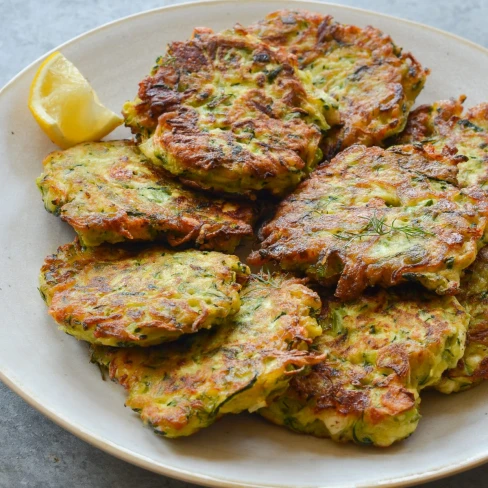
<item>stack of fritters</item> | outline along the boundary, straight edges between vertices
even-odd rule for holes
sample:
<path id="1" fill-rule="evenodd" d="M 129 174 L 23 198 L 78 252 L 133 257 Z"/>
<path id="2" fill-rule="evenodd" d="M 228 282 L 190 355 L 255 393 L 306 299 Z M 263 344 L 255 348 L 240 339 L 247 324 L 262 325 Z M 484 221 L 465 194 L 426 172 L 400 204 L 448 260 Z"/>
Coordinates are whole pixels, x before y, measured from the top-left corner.
<path id="1" fill-rule="evenodd" d="M 483 343 L 485 309 L 483 301 L 486 291 L 484 250 L 476 257 L 486 240 L 488 194 L 477 186 L 462 188 L 458 183 L 456 162 L 445 155 L 432 153 L 416 146 L 404 145 L 385 150 L 377 147 L 352 146 L 316 171 L 279 205 L 275 215 L 261 230 L 261 248 L 250 256 L 249 263 L 275 262 L 283 269 L 306 275 L 335 292 L 335 298 L 324 297 L 325 312 L 321 321 L 324 332 L 312 346 L 327 358 L 309 374 L 293 380 L 287 393 L 261 412 L 266 418 L 297 431 L 337 440 L 386 446 L 411 434 L 416 428 L 419 418 L 419 390 L 432 385 L 444 392 L 455 391 L 477 382 L 486 375 L 487 351 Z M 407 292 L 394 289 L 367 291 L 373 286 L 391 287 L 408 282 L 417 286 Z M 472 318 L 468 326 L 469 316 L 454 296 L 457 292 Z M 440 295 L 424 293 L 419 285 L 435 291 Z"/>
<path id="2" fill-rule="evenodd" d="M 307 344 L 322 331 L 313 315 L 320 311 L 319 296 L 295 279 L 289 279 L 281 275 L 267 276 L 252 276 L 241 292 L 241 309 L 226 325 L 198 334 L 186 341 L 150 350 L 94 348 L 93 360 L 109 367 L 111 377 L 122 383 L 129 390 L 129 397 L 126 404 L 140 413 L 143 420 L 151 424 L 156 431 L 170 437 L 189 435 L 209 425 L 226 413 L 238 413 L 245 410 L 253 411 L 266 405 L 271 399 L 285 390 L 290 380 L 304 367 L 320 360 L 319 356 L 307 352 Z"/>
<path id="3" fill-rule="evenodd" d="M 411 110 L 429 72 L 378 29 L 341 25 L 328 16 L 289 10 L 276 12 L 249 27 L 239 25 L 220 33 L 198 27 L 190 40 L 172 43 L 140 85 L 136 99 L 124 105 L 123 114 L 137 141 L 87 143 L 47 156 L 39 183 L 46 209 L 74 227 L 78 240 L 59 248 L 42 266 L 40 291 L 60 329 L 92 344 L 92 360 L 109 369 L 110 377 L 128 389 L 127 405 L 158 433 L 170 437 L 190 435 L 226 414 L 248 410 L 295 431 L 365 445 L 387 446 L 414 433 L 420 418 L 420 391 L 430 387 L 446 393 L 469 388 L 488 376 L 488 248 L 484 248 L 488 235 L 488 109 L 485 103 L 462 114 L 463 97 Z M 282 271 L 254 273 L 232 253 L 242 240 L 251 237 L 262 206 L 272 211 L 276 212 L 258 231 L 260 242 L 247 260 L 254 265 L 275 264 Z"/>
<path id="4" fill-rule="evenodd" d="M 457 161 L 459 186 L 487 190 L 488 174 L 488 103 L 482 103 L 463 113 L 463 103 L 467 97 L 461 95 L 458 99 L 442 100 L 429 105 L 422 105 L 411 113 L 405 131 L 396 138 L 395 143 L 412 143 L 421 147 L 427 152 L 434 155 L 447 154 Z M 466 270 L 461 283 L 459 298 L 471 317 L 467 337 L 465 354 L 456 367 L 446 372 L 442 380 L 436 387 L 441 392 L 450 393 L 467 389 L 488 378 L 488 248 L 484 247 L 479 253 L 474 263 Z"/>

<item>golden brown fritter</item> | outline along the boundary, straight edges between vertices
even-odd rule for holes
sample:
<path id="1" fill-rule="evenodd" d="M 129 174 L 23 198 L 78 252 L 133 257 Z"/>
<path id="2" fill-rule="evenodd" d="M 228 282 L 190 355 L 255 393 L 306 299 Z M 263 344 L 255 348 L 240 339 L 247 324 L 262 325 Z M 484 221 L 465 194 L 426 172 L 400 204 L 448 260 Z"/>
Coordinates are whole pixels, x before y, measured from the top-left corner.
<path id="1" fill-rule="evenodd" d="M 249 260 L 253 265 L 276 260 L 282 269 L 302 272 L 326 285 L 338 283 L 335 295 L 344 299 L 358 297 L 367 286 L 379 285 L 387 287 L 407 281 L 415 281 L 441 294 L 455 294 L 458 289 L 461 271 L 474 261 L 478 249 L 482 246 L 488 214 L 488 196 L 482 191 L 475 188 L 459 189 L 456 185 L 456 167 L 454 162 L 442 157 L 433 157 L 413 146 L 399 146 L 386 150 L 375 147 L 353 146 L 335 157 L 331 163 L 317 170 L 279 205 L 275 217 L 261 229 L 262 248 L 252 254 Z"/>
<path id="2" fill-rule="evenodd" d="M 329 437 L 338 442 L 353 442 L 363 445 L 388 446 L 411 435 L 416 429 L 419 419 L 420 390 L 436 383 L 445 369 L 454 366 L 463 353 L 469 316 L 454 297 L 440 297 L 420 289 L 370 290 L 353 302 L 344 302 L 331 298 L 323 298 L 323 310 L 319 322 L 325 333 L 316 339 L 312 348 L 326 356 L 324 361 L 314 366 L 310 374 L 293 378 L 286 393 L 260 413 L 270 420 L 298 432 L 311 434 L 320 437 Z"/>
<path id="3" fill-rule="evenodd" d="M 171 344 L 142 350 L 138 348 L 115 349 L 100 347 L 93 348 L 93 360 L 108 367 L 112 378 L 122 384 L 130 393 L 125 405 L 140 413 L 142 420 L 152 426 L 156 433 L 171 437 L 187 436 L 210 425 L 225 414 L 257 409 L 266 405 L 275 395 L 284 391 L 292 377 L 305 365 L 316 363 L 319 359 L 316 355 L 307 352 L 307 344 L 321 332 L 314 315 L 320 312 L 320 298 L 299 280 L 277 275 L 271 277 L 254 275 L 241 291 L 241 307 L 238 313 L 224 325 L 190 336 Z"/>
<path id="4" fill-rule="evenodd" d="M 466 270 L 461 283 L 461 290 L 458 298 L 471 316 L 467 335 L 466 348 L 464 355 L 455 367 L 446 371 L 441 381 L 436 385 L 436 389 L 444 393 L 451 393 L 466 390 L 478 384 L 483 380 L 488 379 L 488 247 L 484 247 L 479 253 L 476 260 L 471 267 Z"/>
<path id="5" fill-rule="evenodd" d="M 270 14 L 263 20 L 248 28 L 246 32 L 251 32 L 273 46 L 284 47 L 297 56 L 300 68 L 307 74 L 313 86 L 334 100 L 338 114 L 329 103 L 324 105 L 326 118 L 332 129 L 325 136 L 321 146 L 328 160 L 339 151 L 353 144 L 380 145 L 386 138 L 398 133 L 404 128 L 409 111 L 424 85 L 428 73 L 410 53 L 402 53 L 402 49 L 395 45 L 391 38 L 372 26 L 363 28 L 337 23 L 332 17 L 301 10 L 281 10 Z"/>
<path id="6" fill-rule="evenodd" d="M 186 183 L 200 188 L 229 193 L 252 195 L 258 191 L 264 190 L 275 195 L 280 195 L 294 188 L 309 172 L 322 157 L 318 147 L 322 129 L 328 128 L 322 113 L 322 100 L 315 96 L 313 88 L 304 85 L 296 67 L 296 60 L 283 50 L 273 49 L 255 37 L 229 30 L 215 35 L 210 29 L 196 29 L 191 40 L 170 43 L 166 55 L 159 58 L 150 75 L 141 82 L 138 97 L 124 106 L 126 123 L 143 143 L 140 149 L 149 157 Z"/>
<path id="7" fill-rule="evenodd" d="M 44 161 L 44 172 L 37 180 L 46 209 L 71 225 L 78 234 L 84 245 L 95 246 L 105 242 L 115 243 L 126 241 L 166 240 L 172 246 L 189 243 L 201 249 L 233 251 L 243 237 L 252 236 L 252 224 L 255 218 L 253 207 L 245 203 L 215 199 L 189 189 L 169 177 L 165 171 L 148 161 L 130 141 L 110 141 L 95 143 L 84 143 L 64 151 L 53 152 Z"/>
<path id="8" fill-rule="evenodd" d="M 159 247 L 143 250 L 131 250 L 108 246 L 101 246 L 94 248 L 83 248 L 76 242 L 59 247 L 57 253 L 47 257 L 41 270 L 40 281 L 40 292 L 49 307 L 49 312 L 62 330 L 75 337 L 92 343 L 113 346 L 148 346 L 174 340 L 184 334 L 189 334 L 223 323 L 225 319 L 237 313 L 240 307 L 239 291 L 249 272 L 248 267 L 239 262 L 239 257 L 220 253 L 191 250 L 179 252 Z"/>
<path id="9" fill-rule="evenodd" d="M 468 110 L 463 114 L 463 103 L 466 97 L 462 95 L 459 99 L 443 100 L 436 102 L 431 105 L 423 105 L 419 107 L 410 114 L 405 130 L 397 140 L 401 143 L 414 143 L 421 144 L 426 151 L 435 154 L 445 154 L 455 157 L 459 162 L 458 182 L 462 186 L 478 185 L 488 190 L 488 103 L 482 103 Z"/>

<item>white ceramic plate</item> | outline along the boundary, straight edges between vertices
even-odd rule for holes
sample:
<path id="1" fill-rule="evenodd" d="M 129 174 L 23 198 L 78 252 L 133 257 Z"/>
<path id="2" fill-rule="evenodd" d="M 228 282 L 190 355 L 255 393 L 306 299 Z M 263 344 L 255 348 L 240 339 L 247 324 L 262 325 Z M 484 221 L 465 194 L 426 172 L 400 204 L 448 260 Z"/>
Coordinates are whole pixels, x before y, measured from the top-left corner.
<path id="1" fill-rule="evenodd" d="M 337 487 L 403 486 L 441 477 L 486 461 L 488 457 L 488 384 L 462 394 L 446 397 L 435 394 L 425 395 L 422 406 L 423 418 L 416 433 L 408 440 L 392 448 L 382 450 L 336 445 L 329 441 L 296 435 L 251 416 L 228 417 L 193 437 L 174 441 L 162 439 L 143 427 L 136 415 L 124 407 L 124 391 L 118 385 L 102 381 L 97 367 L 89 363 L 85 345 L 57 331 L 48 315 L 36 289 L 38 271 L 45 256 L 73 237 L 69 227 L 44 211 L 34 180 L 40 172 L 42 158 L 54 148 L 36 124 L 27 109 L 28 87 L 40 62 L 38 60 L 20 74 L 0 92 L 0 150 L 2 176 L 0 180 L 0 304 L 1 310 L 0 377 L 28 402 L 69 431 L 98 447 L 125 460 L 165 475 L 207 485 L 230 486 Z M 466 93 L 469 105 L 484 101 L 488 76 L 488 51 L 467 41 L 425 26 L 361 10 L 310 2 L 262 0 L 258 1 L 218 1 L 165 8 L 129 17 L 94 30 L 67 43 L 59 48 L 89 79 L 105 103 L 115 111 L 137 92 L 137 84 L 169 41 L 186 38 L 197 24 L 220 30 L 239 22 L 247 24 L 276 9 L 299 7 L 331 14 L 339 21 L 363 26 L 371 24 L 392 35 L 395 41 L 414 54 L 433 71 L 419 101 L 424 102 Z M 128 136 L 126 129 L 118 129 L 113 138 Z"/>

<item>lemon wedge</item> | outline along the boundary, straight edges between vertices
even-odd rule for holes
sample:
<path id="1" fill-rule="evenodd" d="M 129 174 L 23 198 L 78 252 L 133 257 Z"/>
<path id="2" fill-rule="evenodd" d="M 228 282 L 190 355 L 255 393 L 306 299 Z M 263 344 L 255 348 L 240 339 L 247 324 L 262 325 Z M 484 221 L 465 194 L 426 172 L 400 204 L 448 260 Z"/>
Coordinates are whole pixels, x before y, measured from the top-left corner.
<path id="1" fill-rule="evenodd" d="M 42 129 L 55 144 L 65 149 L 82 142 L 99 140 L 123 123 L 123 119 L 101 104 L 97 95 L 88 82 L 76 67 L 59 52 L 54 52 L 40 66 L 31 85 L 28 105 L 30 110 Z"/>

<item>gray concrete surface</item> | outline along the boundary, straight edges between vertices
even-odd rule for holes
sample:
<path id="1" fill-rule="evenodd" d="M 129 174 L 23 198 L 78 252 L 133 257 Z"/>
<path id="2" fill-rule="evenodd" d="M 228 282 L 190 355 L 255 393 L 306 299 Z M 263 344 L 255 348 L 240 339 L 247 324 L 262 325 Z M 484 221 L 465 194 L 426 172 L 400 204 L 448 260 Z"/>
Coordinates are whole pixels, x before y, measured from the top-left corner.
<path id="1" fill-rule="evenodd" d="M 0 488 L 29 487 L 34 488 L 185 488 L 191 485 L 150 473 L 119 460 L 94 448 L 65 431 L 41 415 L 0 382 Z M 0 87 L 20 70 L 38 57 L 66 40 L 104 23 L 136 12 L 179 2 L 170 0 L 148 0 L 137 2 L 129 0 L 0 0 Z M 365 8 L 425 23 L 465 37 L 488 47 L 488 0 L 336 0 L 337 3 Z M 456 476 L 424 485 L 427 488 L 488 488 L 488 465 Z"/>

